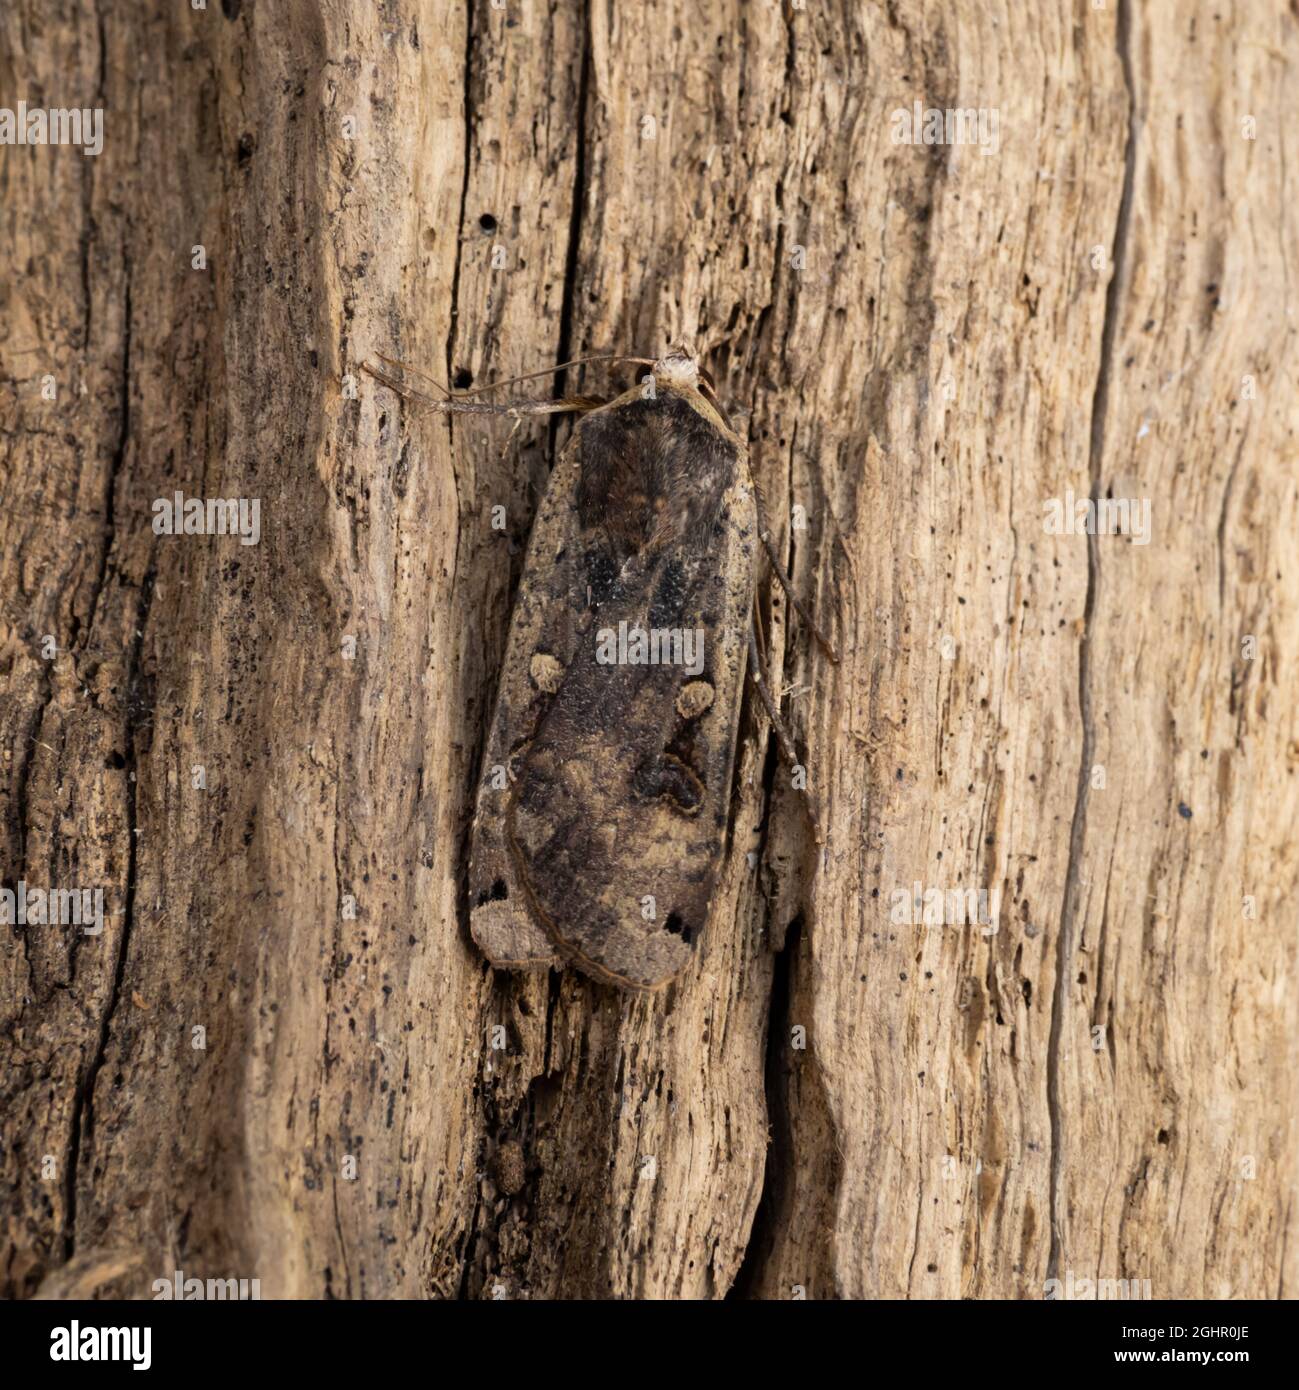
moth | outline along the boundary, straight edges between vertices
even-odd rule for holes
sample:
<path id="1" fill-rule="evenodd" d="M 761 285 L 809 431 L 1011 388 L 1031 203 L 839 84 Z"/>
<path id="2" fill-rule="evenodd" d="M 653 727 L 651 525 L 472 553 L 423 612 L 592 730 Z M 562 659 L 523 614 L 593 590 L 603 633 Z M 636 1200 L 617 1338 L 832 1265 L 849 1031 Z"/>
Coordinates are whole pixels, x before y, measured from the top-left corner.
<path id="1" fill-rule="evenodd" d="M 471 936 L 494 968 L 525 969 L 570 963 L 598 981 L 637 991 L 655 990 L 678 976 L 695 952 L 707 925 L 725 843 L 738 722 L 747 667 L 789 761 L 795 756 L 758 662 L 753 616 L 759 550 L 765 548 L 800 614 L 818 632 L 795 595 L 761 522 L 747 451 L 690 351 L 680 348 L 646 364 L 652 369 L 640 384 L 604 404 L 585 398 L 495 406 L 459 398 L 438 400 L 409 391 L 391 374 L 370 367 L 379 380 L 438 409 L 525 415 L 571 410 L 580 417 L 552 473 L 532 528 L 484 756 L 472 832 L 468 889 Z"/>

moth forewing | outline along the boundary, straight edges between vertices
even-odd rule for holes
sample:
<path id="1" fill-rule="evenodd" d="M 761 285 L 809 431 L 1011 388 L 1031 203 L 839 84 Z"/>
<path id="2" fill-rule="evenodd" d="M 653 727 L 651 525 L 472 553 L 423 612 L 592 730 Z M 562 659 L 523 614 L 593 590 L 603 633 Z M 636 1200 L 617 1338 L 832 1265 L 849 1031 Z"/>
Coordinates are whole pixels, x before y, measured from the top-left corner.
<path id="1" fill-rule="evenodd" d="M 478 794 L 470 868 L 471 931 L 492 964 L 509 967 L 550 965 L 559 955 L 598 979 L 638 990 L 666 984 L 689 962 L 707 925 L 724 845 L 758 543 L 756 511 L 744 446 L 675 362 L 656 364 L 654 393 L 635 389 L 582 418 L 554 471 L 530 538 Z"/>
<path id="2" fill-rule="evenodd" d="M 537 724 L 555 685 L 554 672 L 565 670 L 575 650 L 577 633 L 568 610 L 551 603 L 551 593 L 568 591 L 578 583 L 579 552 L 575 534 L 577 485 L 580 462 L 573 437 L 552 472 L 531 530 L 523 573 L 513 610 L 492 722 L 484 754 L 472 835 L 469 884 L 472 936 L 489 961 L 498 968 L 531 968 L 555 965 L 559 961 L 550 938 L 530 908 L 509 847 L 506 827 L 514 780 L 513 758 Z"/>

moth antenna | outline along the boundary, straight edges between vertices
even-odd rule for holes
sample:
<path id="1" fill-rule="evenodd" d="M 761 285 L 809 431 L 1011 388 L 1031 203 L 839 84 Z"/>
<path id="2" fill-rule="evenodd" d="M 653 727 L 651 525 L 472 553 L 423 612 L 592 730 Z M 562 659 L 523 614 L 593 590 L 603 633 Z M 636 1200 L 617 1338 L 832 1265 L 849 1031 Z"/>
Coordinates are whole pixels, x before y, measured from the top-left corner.
<path id="1" fill-rule="evenodd" d="M 402 373 L 416 376 L 434 386 L 449 399 L 462 399 L 495 389 L 499 387 L 558 373 L 570 366 L 598 362 L 629 362 L 652 366 L 656 359 L 614 354 L 602 354 L 572 359 L 549 368 L 500 380 L 469 389 L 454 395 L 451 390 L 429 374 L 404 362 L 389 357 L 381 353 L 375 353 L 380 361 Z M 384 379 L 392 389 L 400 391 L 405 390 L 392 378 L 378 378 L 376 373 L 367 364 L 363 364 L 365 370 L 379 379 Z"/>
<path id="2" fill-rule="evenodd" d="M 571 366 L 599 362 L 629 362 L 653 366 L 654 359 L 613 354 L 599 354 L 570 360 L 539 371 L 523 374 L 478 386 L 460 393 L 459 398 L 482 393 L 499 387 L 554 374 Z"/>
<path id="3" fill-rule="evenodd" d="M 391 374 L 364 362 L 361 367 L 369 375 L 399 395 L 439 413 L 467 413 L 512 417 L 516 418 L 529 415 L 546 415 L 570 412 L 586 412 L 597 408 L 605 402 L 593 397 L 569 397 L 552 401 L 519 400 L 496 405 L 457 398 L 437 399 L 406 385 Z"/>
<path id="4" fill-rule="evenodd" d="M 403 373 L 408 373 L 418 377 L 434 386 L 450 399 L 451 391 L 435 378 L 419 369 L 398 360 L 390 358 L 383 354 L 376 354 L 380 360 L 389 366 L 394 367 Z"/>

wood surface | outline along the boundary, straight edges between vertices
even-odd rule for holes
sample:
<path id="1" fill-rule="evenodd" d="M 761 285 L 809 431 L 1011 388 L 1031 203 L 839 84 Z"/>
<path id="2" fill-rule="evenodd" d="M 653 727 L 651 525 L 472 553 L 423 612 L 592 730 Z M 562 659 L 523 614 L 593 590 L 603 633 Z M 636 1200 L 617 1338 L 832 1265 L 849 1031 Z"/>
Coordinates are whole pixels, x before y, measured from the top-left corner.
<path id="1" fill-rule="evenodd" d="M 1294 5 L 973 0 L 494 3 L 13 0 L 0 11 L 0 103 L 104 108 L 104 150 L 0 147 L 0 882 L 104 888 L 104 934 L 33 924 L 0 928 L 0 1292 L 150 1295 L 170 1275 L 259 1278 L 264 1297 L 1042 1298 L 1051 1279 L 1148 1281 L 1148 1297 L 1290 1297 L 1295 1291 L 1299 528 L 1296 351 L 1299 18 Z M 362 374 L 383 353 L 465 387 L 601 350 L 653 356 L 681 340 L 696 346 L 743 425 L 778 547 L 842 661 L 830 664 L 770 581 L 760 591 L 770 657 L 810 779 L 794 793 L 752 694 L 742 720 L 723 902 L 691 970 L 659 995 L 636 999 L 569 973 L 492 974 L 468 939 L 465 876 L 474 791 L 528 529 L 567 426 L 423 413 Z M 154 534 L 152 502 L 174 495 L 260 498 L 261 540 Z M 892 894 L 919 884 L 999 893 L 997 931 L 892 921 Z M 1065 495 L 1150 499 L 1150 538 L 1049 533 L 1044 511 Z M 997 147 L 895 143 L 893 112 L 913 106 L 995 110 Z M 612 395 L 629 369 L 570 370 L 566 387 Z"/>

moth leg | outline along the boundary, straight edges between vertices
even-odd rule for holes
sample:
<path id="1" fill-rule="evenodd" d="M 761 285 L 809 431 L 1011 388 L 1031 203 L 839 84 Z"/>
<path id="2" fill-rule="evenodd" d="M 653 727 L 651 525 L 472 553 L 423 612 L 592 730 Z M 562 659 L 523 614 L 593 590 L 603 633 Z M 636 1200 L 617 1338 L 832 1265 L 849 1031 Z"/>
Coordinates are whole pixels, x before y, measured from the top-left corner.
<path id="1" fill-rule="evenodd" d="M 754 621 L 751 614 L 748 634 L 749 672 L 770 720 L 782 755 L 791 769 L 797 769 L 801 766 L 793 747 L 791 739 L 779 714 L 772 694 L 764 679 L 756 639 Z M 823 844 L 823 837 L 818 818 L 810 802 L 805 799 L 804 809 L 810 823 L 814 841 L 819 846 Z"/>
<path id="2" fill-rule="evenodd" d="M 793 606 L 832 661 L 838 665 L 838 657 L 834 646 L 824 634 L 799 596 L 791 579 L 777 553 L 767 523 L 763 498 L 755 477 L 754 482 L 754 495 L 758 521 L 759 538 L 768 556 L 774 571 Z"/>
<path id="3" fill-rule="evenodd" d="M 749 672 L 773 727 L 781 753 L 792 768 L 800 765 L 789 735 L 764 677 L 755 632 L 754 621 L 751 615 L 748 633 Z"/>

